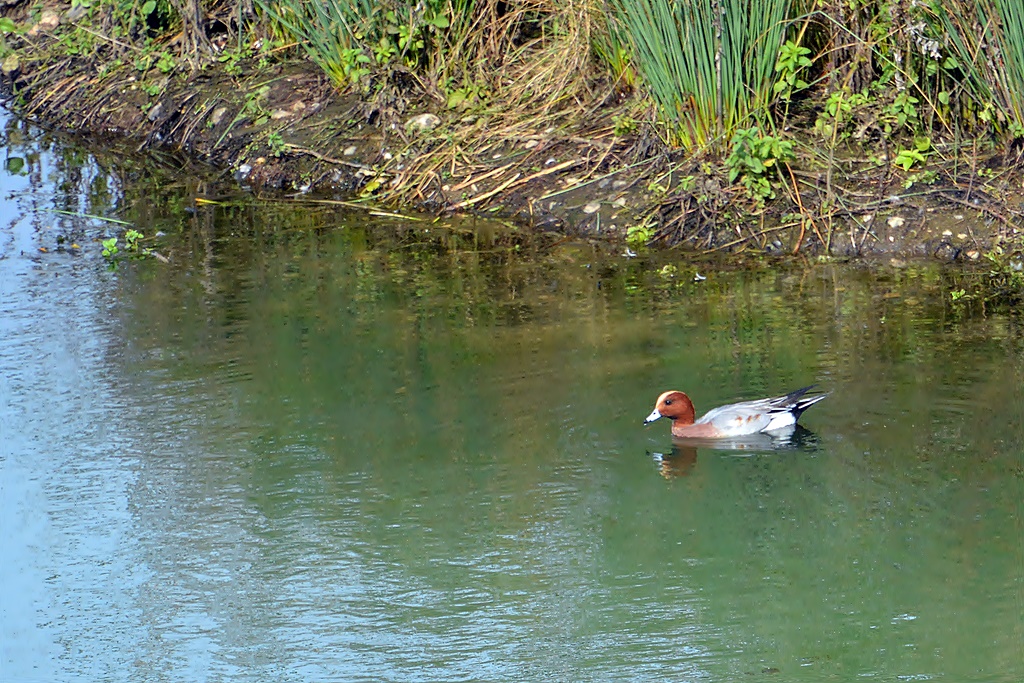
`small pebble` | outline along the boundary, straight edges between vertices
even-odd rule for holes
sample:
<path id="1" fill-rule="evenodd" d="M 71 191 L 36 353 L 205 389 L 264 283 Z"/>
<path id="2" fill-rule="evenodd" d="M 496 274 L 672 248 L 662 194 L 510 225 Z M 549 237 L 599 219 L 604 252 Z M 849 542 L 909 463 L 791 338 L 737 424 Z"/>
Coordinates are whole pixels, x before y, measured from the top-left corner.
<path id="1" fill-rule="evenodd" d="M 211 117 L 210 122 L 213 126 L 217 126 L 221 121 L 227 112 L 227 107 L 219 107 L 213 111 Z"/>
<path id="2" fill-rule="evenodd" d="M 424 113 L 410 118 L 405 122 L 405 127 L 409 130 L 420 132 L 428 131 L 436 127 L 441 123 L 441 119 L 436 115 L 428 113 Z"/>

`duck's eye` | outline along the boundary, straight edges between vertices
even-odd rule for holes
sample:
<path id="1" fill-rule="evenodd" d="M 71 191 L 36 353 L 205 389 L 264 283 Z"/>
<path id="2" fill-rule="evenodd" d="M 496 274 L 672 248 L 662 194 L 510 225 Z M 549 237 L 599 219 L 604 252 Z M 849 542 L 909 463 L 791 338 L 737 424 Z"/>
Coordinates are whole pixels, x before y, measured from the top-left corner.
<path id="1" fill-rule="evenodd" d="M 670 405 L 673 403 L 673 399 L 666 399 L 665 401 L 665 405 Z"/>

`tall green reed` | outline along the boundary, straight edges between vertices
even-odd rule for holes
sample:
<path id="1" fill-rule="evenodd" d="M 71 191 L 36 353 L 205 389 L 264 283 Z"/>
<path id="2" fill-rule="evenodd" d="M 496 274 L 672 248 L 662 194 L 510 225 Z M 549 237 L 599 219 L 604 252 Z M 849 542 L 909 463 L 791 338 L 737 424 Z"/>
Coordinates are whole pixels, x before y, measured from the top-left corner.
<path id="1" fill-rule="evenodd" d="M 360 40 L 368 23 L 372 20 L 375 3 L 370 0 L 325 0 L 314 2 L 304 2 L 300 0 L 255 0 L 264 14 L 281 26 L 295 38 L 315 63 L 339 86 L 346 85 L 351 81 L 356 80 L 368 58 L 361 49 Z"/>
<path id="2" fill-rule="evenodd" d="M 635 63 L 657 104 L 675 142 L 688 150 L 695 150 L 729 137 L 740 126 L 763 113 L 771 100 L 775 66 L 786 31 L 791 0 L 610 0 L 615 20 L 620 23 L 631 40 Z"/>
<path id="3" fill-rule="evenodd" d="M 952 2 L 933 0 L 929 6 L 936 23 L 940 24 L 948 37 L 949 48 L 956 57 L 963 75 L 963 87 L 976 102 L 976 112 L 982 122 L 990 123 L 1014 137 L 1024 137 L 1024 4 L 1019 0 L 956 0 Z"/>

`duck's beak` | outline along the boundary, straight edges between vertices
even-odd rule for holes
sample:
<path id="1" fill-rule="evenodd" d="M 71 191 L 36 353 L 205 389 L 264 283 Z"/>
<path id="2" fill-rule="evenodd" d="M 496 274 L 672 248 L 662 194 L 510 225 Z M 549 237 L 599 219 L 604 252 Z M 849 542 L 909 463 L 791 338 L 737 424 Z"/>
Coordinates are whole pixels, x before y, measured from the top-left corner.
<path id="1" fill-rule="evenodd" d="M 648 415 L 644 422 L 645 425 L 649 424 L 658 419 L 662 417 L 659 411 L 655 408 L 650 415 Z"/>

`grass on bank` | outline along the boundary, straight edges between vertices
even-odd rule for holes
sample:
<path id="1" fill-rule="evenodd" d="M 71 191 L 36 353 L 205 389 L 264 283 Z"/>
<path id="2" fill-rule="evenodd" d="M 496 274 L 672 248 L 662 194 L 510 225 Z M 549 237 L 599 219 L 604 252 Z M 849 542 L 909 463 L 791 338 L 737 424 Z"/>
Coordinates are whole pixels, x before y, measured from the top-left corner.
<path id="1" fill-rule="evenodd" d="M 943 28 L 949 40 L 949 50 L 963 76 L 959 85 L 972 99 L 978 118 L 1015 138 L 1024 138 L 1024 4 L 1018 0 L 974 0 L 973 4 L 958 2 L 932 5 L 933 21 Z"/>

